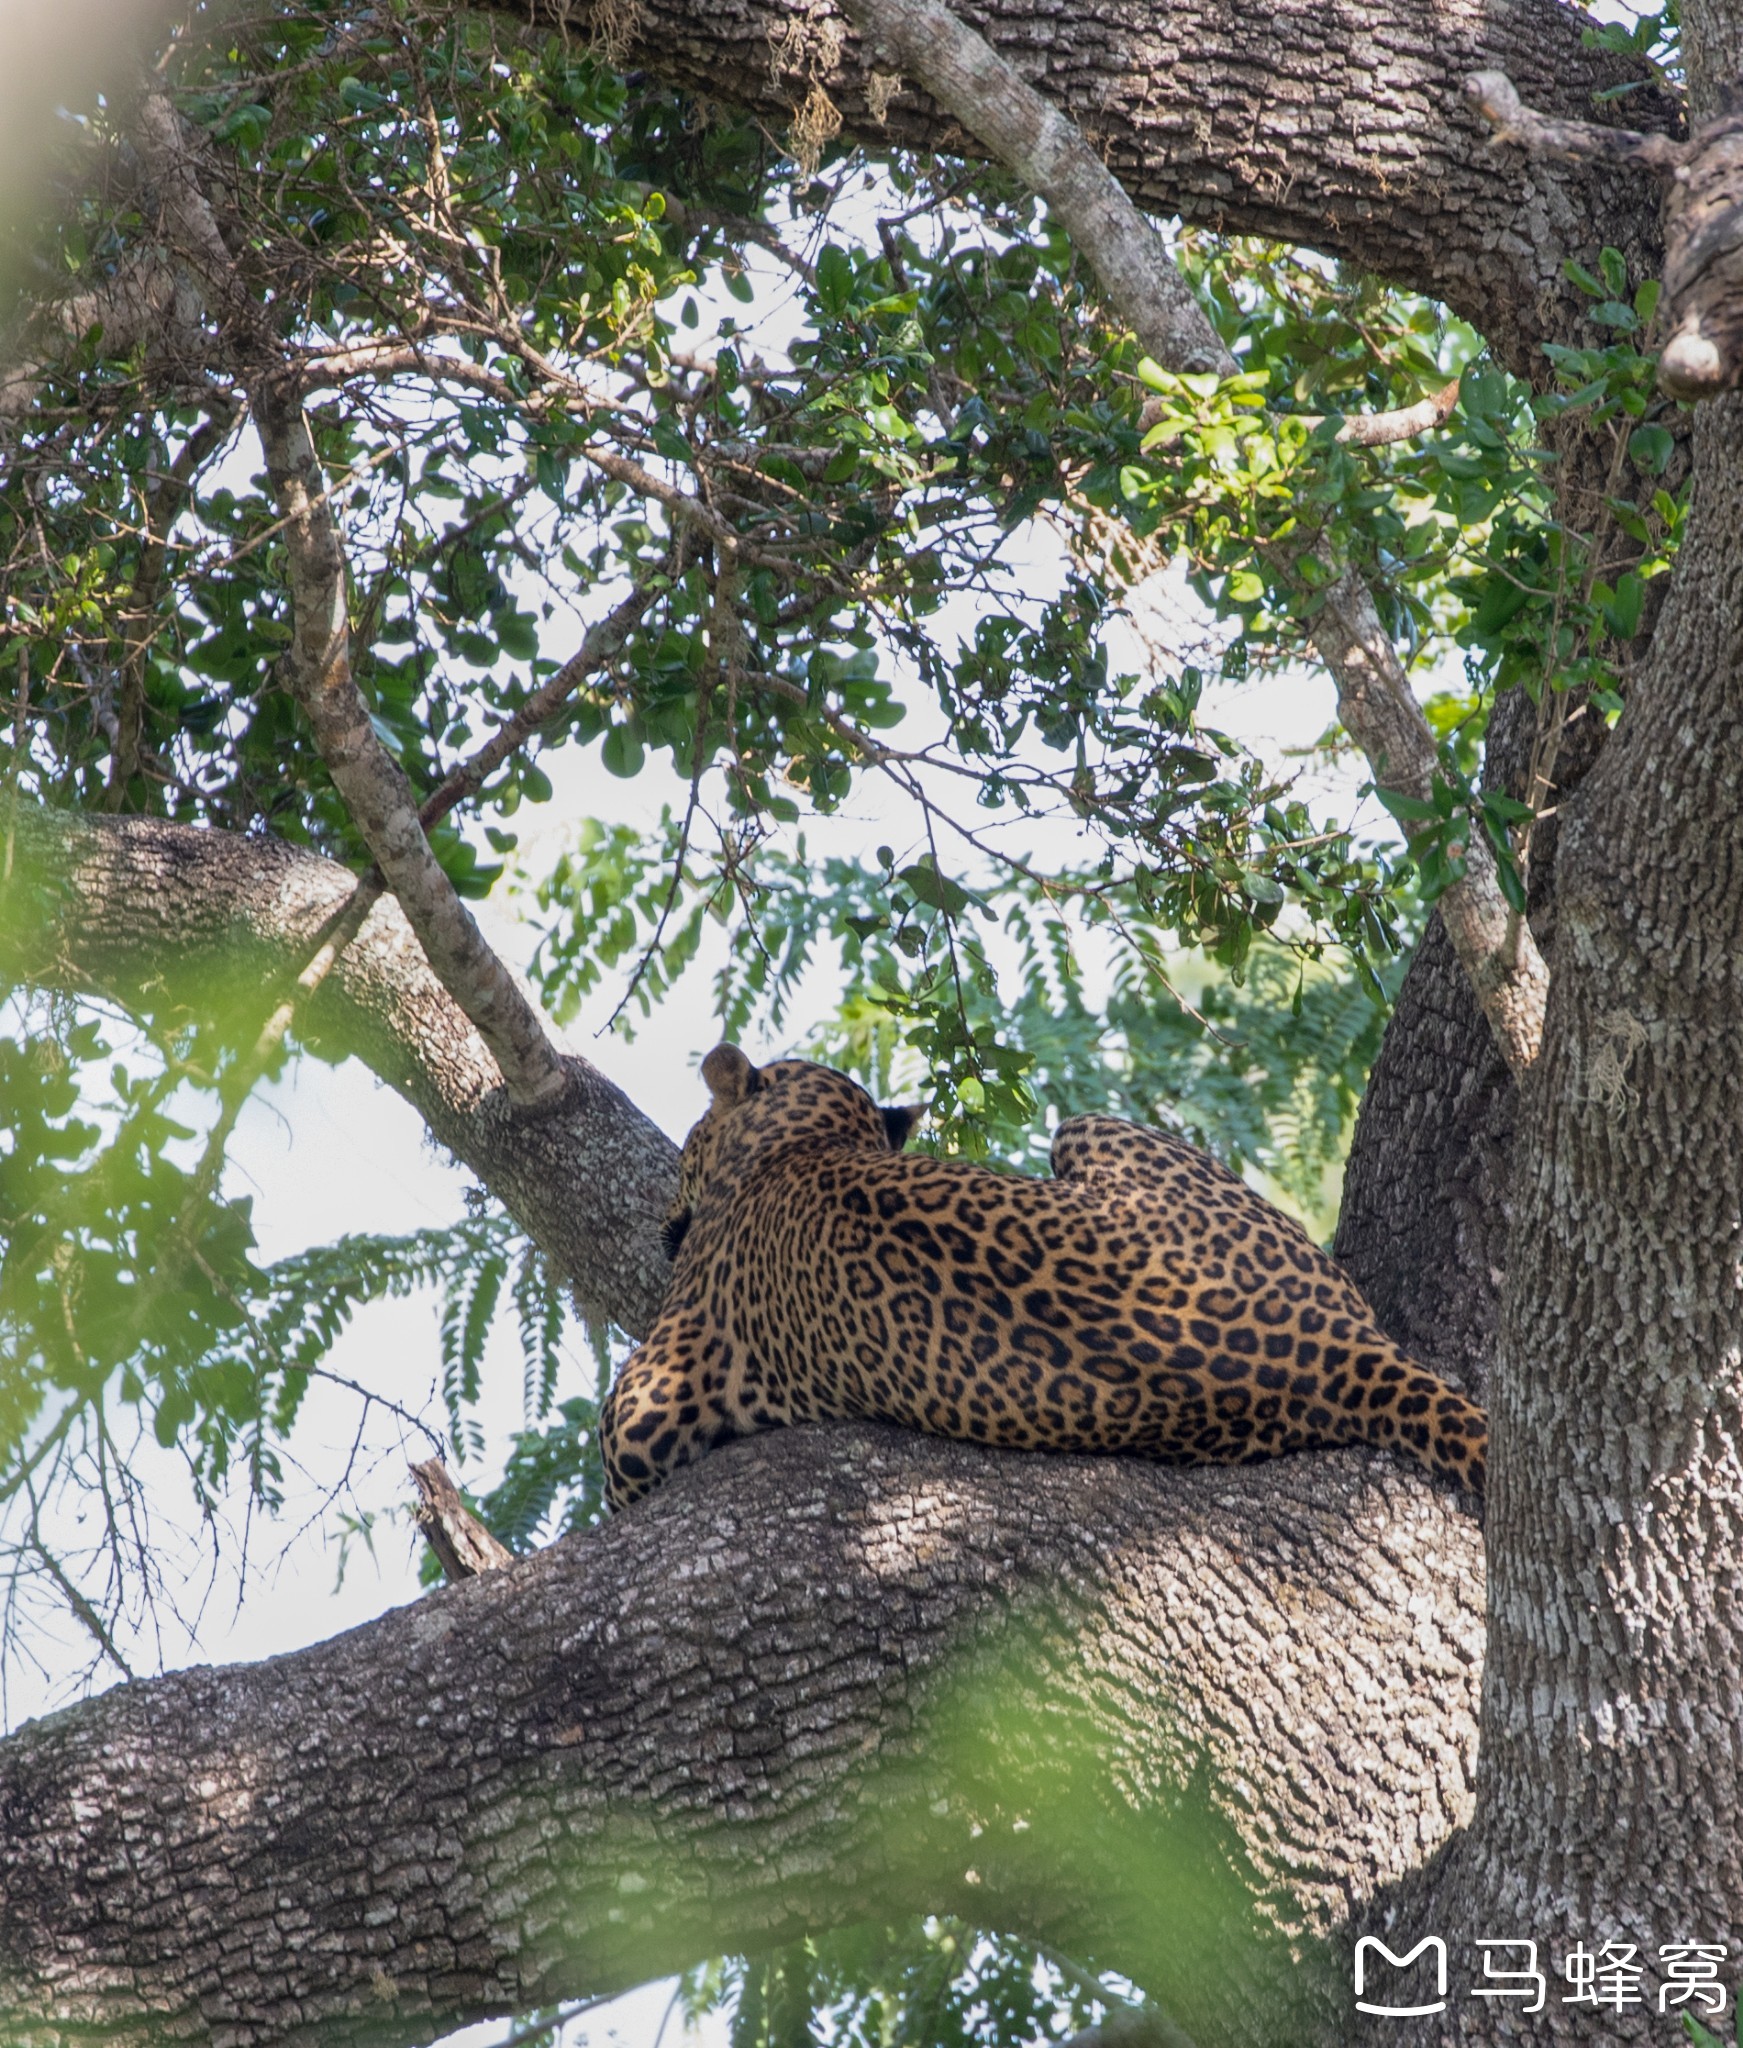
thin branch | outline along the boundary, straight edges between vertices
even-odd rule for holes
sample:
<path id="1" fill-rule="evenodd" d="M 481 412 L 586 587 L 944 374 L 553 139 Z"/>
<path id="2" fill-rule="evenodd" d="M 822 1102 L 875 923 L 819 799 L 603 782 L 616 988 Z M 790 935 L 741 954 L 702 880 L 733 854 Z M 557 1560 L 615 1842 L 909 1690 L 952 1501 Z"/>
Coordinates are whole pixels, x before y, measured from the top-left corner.
<path id="1" fill-rule="evenodd" d="M 1368 760 L 1379 788 L 1427 801 L 1432 797 L 1439 766 L 1438 745 L 1364 581 L 1349 571 L 1330 588 L 1314 627 L 1314 641 L 1337 682 L 1340 719 Z M 1512 910 L 1501 893 L 1497 860 L 1481 828 L 1473 821 L 1463 849 L 1465 873 L 1438 899 L 1443 921 L 1507 1063 L 1517 1077 L 1531 1065 L 1542 1041 L 1549 972 L 1523 913 Z"/>
<path id="2" fill-rule="evenodd" d="M 95 1640 L 103 1654 L 118 1668 L 124 1678 L 133 1679 L 136 1675 L 115 1643 L 109 1630 L 92 1604 L 74 1583 L 42 1541 L 33 1517 L 32 1524 L 25 1543 L 62 1595 L 78 1619 Z"/>
<path id="3" fill-rule="evenodd" d="M 524 409 L 532 402 L 502 375 L 468 358 L 416 343 L 370 342 L 315 353 L 305 358 L 296 375 L 304 390 L 333 386 L 359 376 L 380 379 L 412 373 L 478 390 Z M 675 519 L 749 564 L 769 568 L 786 579 L 794 576 L 796 565 L 790 554 L 750 544 L 737 529 L 688 492 L 656 476 L 643 465 L 615 451 L 584 444 L 575 451 L 603 475 L 662 505 Z M 565 408 L 586 412 L 617 409 L 572 378 L 563 375 L 537 352 L 518 344 L 516 351 Z M 517 344 L 511 329 L 502 339 L 507 346 Z"/>
<path id="4" fill-rule="evenodd" d="M 429 847 L 409 781 L 378 736 L 351 670 L 346 561 L 296 380 L 287 374 L 281 350 L 235 267 L 196 172 L 193 144 L 166 96 L 150 93 L 141 104 L 139 145 L 161 192 L 165 233 L 196 274 L 231 346 L 249 366 L 245 380 L 282 518 L 294 630 L 284 669 L 333 780 L 436 972 L 489 1047 L 513 1104 L 524 1110 L 553 1108 L 568 1097 L 570 1078 L 529 999 L 488 945 Z"/>
<path id="5" fill-rule="evenodd" d="M 484 781 L 527 741 L 534 732 L 555 718 L 582 685 L 615 658 L 652 602 L 656 591 L 650 583 L 633 589 L 605 618 L 589 628 L 578 651 L 463 763 L 453 770 L 421 806 L 418 819 L 427 831 L 483 786 Z"/>
<path id="6" fill-rule="evenodd" d="M 1393 445 L 1440 427 L 1456 408 L 1461 385 L 1456 377 L 1429 396 L 1405 407 L 1380 412 L 1345 415 L 1334 438 L 1339 444 L 1366 447 Z M 1139 428 L 1146 431 L 1163 417 L 1165 408 L 1161 399 L 1148 399 L 1139 411 Z M 1304 414 L 1288 416 L 1309 428 L 1319 428 L 1329 415 Z"/>
<path id="7" fill-rule="evenodd" d="M 1028 86 L 1011 65 L 937 0 L 849 0 L 849 9 L 877 50 L 909 71 L 935 100 L 1048 202 L 1091 267 L 1111 305 L 1159 365 L 1179 375 L 1208 369 L 1227 376 L 1237 367 L 1174 264 L 1165 243 L 1069 121 Z M 1365 584 L 1347 565 L 1321 558 L 1319 584 L 1331 593 L 1310 626 L 1314 642 L 1338 686 L 1340 715 L 1383 787 L 1427 795 L 1438 755 L 1434 737 Z M 1547 971 L 1525 920 L 1509 910 L 1501 894 L 1493 850 L 1474 828 L 1465 851 L 1466 873 L 1441 899 L 1446 923 L 1509 1065 L 1517 1074 L 1530 1065 L 1540 1044 Z"/>
<path id="8" fill-rule="evenodd" d="M 1455 377 L 1436 392 L 1412 405 L 1388 411 L 1346 416 L 1335 437 L 1339 444 L 1367 447 L 1390 445 L 1412 438 L 1441 426 L 1456 408 L 1461 382 Z M 1317 418 L 1311 424 L 1321 424 Z"/>
<path id="9" fill-rule="evenodd" d="M 676 197 L 660 188 L 641 185 L 633 188 L 645 195 L 660 189 L 667 218 L 678 231 L 714 230 L 730 241 L 749 241 L 773 256 L 810 287 L 816 281 L 813 266 L 764 222 L 737 215 L 718 212 Z"/>
<path id="10" fill-rule="evenodd" d="M 292 690 L 309 721 L 321 756 L 384 877 L 405 911 L 431 964 L 487 1044 L 516 1106 L 541 1110 L 563 1101 L 569 1089 L 568 1073 L 527 996 L 492 950 L 429 846 L 409 779 L 379 737 L 351 670 L 345 556 L 329 507 L 322 499 L 322 474 L 300 398 L 276 379 L 260 379 L 253 404 L 274 489 L 283 513 L 293 615 L 293 641 L 284 661 Z"/>
<path id="11" fill-rule="evenodd" d="M 123 616 L 123 631 L 129 635 L 122 663 L 118 732 L 112 754 L 104 807 L 116 811 L 125 804 L 129 786 L 142 769 L 145 740 L 145 685 L 148 656 L 158 630 L 152 626 L 170 550 L 170 535 L 203 466 L 228 436 L 236 422 L 236 407 L 214 409 L 189 435 L 167 473 L 149 473 L 145 483 L 139 562 Z"/>

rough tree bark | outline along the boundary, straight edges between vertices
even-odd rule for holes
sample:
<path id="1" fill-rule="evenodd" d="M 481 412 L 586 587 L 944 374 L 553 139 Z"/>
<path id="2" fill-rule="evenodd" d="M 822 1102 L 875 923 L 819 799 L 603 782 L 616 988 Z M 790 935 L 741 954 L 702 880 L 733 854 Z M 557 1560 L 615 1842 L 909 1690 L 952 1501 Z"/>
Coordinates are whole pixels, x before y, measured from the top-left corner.
<path id="1" fill-rule="evenodd" d="M 1480 1540 L 1457 1504 L 1374 1452 L 1337 1453 L 1260 1470 L 1179 1472 L 1077 1458 L 1018 1459 L 867 1425 L 749 1440 L 681 1473 L 632 1515 L 291 1658 L 126 1686 L 0 1743 L 0 2029 L 13 2048 L 63 2048 L 95 2023 L 114 2041 L 349 2044 L 414 2042 L 461 2020 L 630 1983 L 719 1947 L 754 1947 L 822 1925 L 931 1908 L 1034 1934 L 1154 1985 L 1198 2043 L 1294 2041 L 1314 2019 L 1336 2032 L 1341 1979 L 1298 1971 L 1300 1947 L 1430 1850 L 1467 1808 L 1482 1619 Z M 1252 1889 L 1256 1930 L 1223 1916 Z"/>
<path id="2" fill-rule="evenodd" d="M 1479 1809 L 1473 1828 L 1423 1889 L 1407 1888 L 1401 1903 L 1421 1928 L 1484 1925 L 1537 1940 L 1555 1969 L 1575 1944 L 1635 1946 L 1648 1965 L 1647 2007 L 1606 2016 L 1607 2039 L 1661 2034 L 1653 1986 L 1656 1949 L 1671 1942 L 1743 1944 L 1737 1668 L 1743 1653 L 1743 1151 L 1743 1014 L 1737 979 L 1743 927 L 1743 403 L 1716 404 L 1699 422 L 1697 509 L 1674 589 L 1628 715 L 1564 820 L 1550 1017 L 1543 1060 L 1524 1088 L 1516 1222 L 1491 1408 L 1497 1452 L 1489 1500 L 1492 1584 Z M 1591 2038 L 1590 2010 L 1562 2005 L 1560 1985 L 1537 2025 L 1544 2038 Z M 1424 2037 L 1485 2039 L 1468 2004 L 1457 2003 Z"/>
<path id="3" fill-rule="evenodd" d="M 1736 976 L 1743 935 L 1743 403 L 1732 397 L 1697 414 L 1691 531 L 1626 715 L 1562 819 L 1546 1052 L 1522 1090 L 1515 1221 L 1491 1407 L 1496 1449 L 1489 1513 L 1492 1590 L 1477 1817 L 1436 1870 L 1388 1904 L 1401 1920 L 1536 1939 L 1552 1981 L 1570 1950 L 1614 1944 L 1647 1966 L 1642 2003 L 1603 2016 L 1606 2039 L 1660 2038 L 1658 1948 L 1673 1943 L 1724 1944 L 1733 1971 L 1743 1933 L 1737 1692 L 1743 1490 L 1743 1168 L 1743 1013 Z M 1691 90 L 1698 115 L 1743 71 L 1743 9 L 1726 4 L 1692 15 Z M 1555 1983 L 1533 2038 L 1591 2038 L 1592 2016 Z M 1423 2038 L 1488 2039 L 1509 2022 L 1457 1999 Z"/>

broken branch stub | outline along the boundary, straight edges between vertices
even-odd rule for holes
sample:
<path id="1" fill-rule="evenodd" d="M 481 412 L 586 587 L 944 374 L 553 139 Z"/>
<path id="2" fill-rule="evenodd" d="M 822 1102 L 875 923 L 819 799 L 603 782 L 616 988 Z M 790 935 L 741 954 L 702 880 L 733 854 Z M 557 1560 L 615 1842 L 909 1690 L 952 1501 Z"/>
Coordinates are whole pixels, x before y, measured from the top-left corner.
<path id="1" fill-rule="evenodd" d="M 1548 118 L 1525 106 L 1505 73 L 1484 70 L 1465 79 L 1465 94 L 1495 128 L 1494 141 L 1518 146 L 1534 156 L 1634 165 L 1663 179 L 1664 266 L 1662 317 L 1671 332 L 1659 356 L 1658 385 L 1668 396 L 1694 402 L 1743 386 L 1743 81 L 1733 88 L 1719 114 L 1681 143 L 1666 135 Z"/>
<path id="2" fill-rule="evenodd" d="M 467 1508 L 440 1456 L 408 1465 L 419 1496 L 415 1519 L 449 1583 L 505 1568 L 514 1562 L 514 1554 Z"/>

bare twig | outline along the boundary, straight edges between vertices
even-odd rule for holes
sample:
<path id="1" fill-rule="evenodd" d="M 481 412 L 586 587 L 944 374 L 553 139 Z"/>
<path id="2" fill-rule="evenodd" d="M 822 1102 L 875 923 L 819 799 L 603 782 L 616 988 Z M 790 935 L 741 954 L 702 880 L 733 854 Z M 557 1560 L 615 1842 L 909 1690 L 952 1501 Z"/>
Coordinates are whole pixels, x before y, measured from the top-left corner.
<path id="1" fill-rule="evenodd" d="M 32 1524 L 25 1540 L 28 1547 L 81 1623 L 95 1640 L 102 1652 L 128 1680 L 134 1678 L 135 1673 L 117 1646 L 109 1629 L 93 1605 L 70 1578 L 60 1563 L 43 1543 L 35 1523 L 33 1512 Z M 37 1505 L 32 1495 L 32 1511 Z"/>
<path id="2" fill-rule="evenodd" d="M 650 584 L 633 589 L 605 618 L 589 628 L 578 651 L 528 699 L 495 733 L 445 779 L 420 807 L 419 818 L 426 831 L 481 788 L 484 781 L 542 726 L 550 722 L 588 678 L 613 660 L 653 601 L 654 592 Z"/>
<path id="3" fill-rule="evenodd" d="M 1671 136 L 1545 116 L 1525 107 L 1507 74 L 1491 70 L 1470 74 L 1463 85 L 1466 96 L 1494 126 L 1496 143 L 1515 143 L 1531 154 L 1556 156 L 1570 160 L 1636 164 L 1655 173 L 1670 174 L 1684 161 L 1685 151 Z"/>

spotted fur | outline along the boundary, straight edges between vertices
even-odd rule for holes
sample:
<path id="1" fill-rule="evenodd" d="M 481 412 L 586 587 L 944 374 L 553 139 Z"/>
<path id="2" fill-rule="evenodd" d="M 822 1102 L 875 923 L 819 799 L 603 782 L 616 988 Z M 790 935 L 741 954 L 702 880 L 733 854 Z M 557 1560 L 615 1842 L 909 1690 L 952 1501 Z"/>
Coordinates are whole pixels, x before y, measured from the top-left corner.
<path id="1" fill-rule="evenodd" d="M 668 1238 L 677 1258 L 669 1294 L 646 1341 L 624 1366 L 600 1417 L 609 1501 L 620 1508 L 723 1440 L 792 1423 L 863 1415 L 996 1446 L 1122 1453 L 1188 1464 L 1249 1462 L 1292 1451 L 1357 1442 L 1386 1445 L 1481 1494 L 1487 1432 L 1483 1412 L 1392 1344 L 1342 1270 L 1295 1224 L 1222 1167 L 1180 1139 L 1102 1115 L 1073 1118 L 1058 1128 L 1048 1180 L 900 1153 L 914 1113 L 881 1109 L 848 1077 L 803 1060 L 758 1069 L 734 1047 L 719 1046 L 703 1064 L 713 1103 L 686 1140 Z"/>

